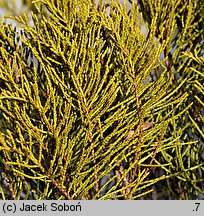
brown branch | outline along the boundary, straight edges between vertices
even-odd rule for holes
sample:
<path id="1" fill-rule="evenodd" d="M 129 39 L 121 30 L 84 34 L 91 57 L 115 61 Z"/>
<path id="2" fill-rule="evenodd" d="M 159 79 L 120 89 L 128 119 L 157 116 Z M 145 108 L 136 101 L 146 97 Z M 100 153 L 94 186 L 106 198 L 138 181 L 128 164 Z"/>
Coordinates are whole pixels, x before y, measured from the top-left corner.
<path id="1" fill-rule="evenodd" d="M 150 165 L 152 165 L 152 164 L 155 159 L 156 155 L 158 151 L 158 149 L 160 145 L 164 135 L 165 131 L 166 128 L 164 128 L 163 127 L 162 132 L 161 134 L 157 145 L 153 156 L 150 162 Z M 147 168 L 147 171 L 149 171 L 149 168 Z"/>
<path id="2" fill-rule="evenodd" d="M 139 146 L 141 145 L 142 135 L 142 129 L 140 125 L 139 128 L 139 137 L 138 141 L 136 145 L 137 151 L 135 153 L 134 159 L 135 163 L 135 167 L 131 170 L 130 177 L 130 181 L 131 183 L 134 179 L 136 174 L 137 168 L 137 163 L 139 159 L 138 157 L 139 151 Z M 136 103 L 136 107 L 139 111 L 140 105 L 140 103 L 138 94 L 138 90 L 136 81 L 135 76 L 135 71 L 133 71 L 134 82 L 135 90 Z M 141 114 L 140 110 L 138 113 L 138 114 L 140 120 Z"/>
<path id="3" fill-rule="evenodd" d="M 99 191 L 98 175 L 97 173 L 96 166 L 96 162 L 94 149 L 92 145 L 93 140 L 92 129 L 93 128 L 89 127 L 90 137 L 91 147 L 91 151 L 93 159 L 94 165 L 94 176 L 95 182 L 94 187 L 97 194 Z M 96 121 L 94 126 L 95 128 L 96 123 Z"/>
<path id="4" fill-rule="evenodd" d="M 50 178 L 54 186 L 58 189 L 59 189 L 60 192 L 69 200 L 73 200 L 71 196 L 68 194 L 66 190 L 62 188 L 63 187 L 59 185 L 54 179 L 55 178 Z"/>
<path id="5" fill-rule="evenodd" d="M 8 177 L 4 171 L 4 175 L 3 173 L 6 183 L 7 182 L 9 190 L 10 190 L 12 198 L 15 200 L 16 199 L 16 195 L 13 189 L 12 183 L 10 181 Z"/>
<path id="6" fill-rule="evenodd" d="M 156 155 L 158 151 L 158 149 L 160 145 L 163 138 L 164 134 L 166 128 L 163 128 L 162 132 L 159 139 L 158 143 L 153 156 L 149 164 L 151 166 L 153 162 L 155 159 Z M 146 168 L 144 173 L 143 176 L 145 176 L 149 170 L 151 168 Z M 137 183 L 132 190 L 135 191 L 135 190 L 138 185 Z M 129 193 L 128 197 L 132 196 L 130 194 Z"/>

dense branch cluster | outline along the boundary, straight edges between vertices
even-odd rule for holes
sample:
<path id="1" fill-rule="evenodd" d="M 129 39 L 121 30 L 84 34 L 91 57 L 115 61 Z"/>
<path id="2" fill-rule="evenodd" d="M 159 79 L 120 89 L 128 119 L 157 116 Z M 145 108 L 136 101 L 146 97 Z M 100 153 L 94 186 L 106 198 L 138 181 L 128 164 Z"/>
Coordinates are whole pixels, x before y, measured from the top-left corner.
<path id="1" fill-rule="evenodd" d="M 38 0 L 34 1 L 22 1 L 27 7 L 31 14 L 14 14 L 7 17 L 18 23 L 20 29 L 4 22 L 0 27 L 0 199 L 198 199 L 204 192 L 204 159 L 203 155 L 204 127 L 204 77 L 203 70 L 204 58 L 203 54 L 204 46 L 203 18 L 204 5 L 196 0 L 138 0 L 137 5 L 133 2 L 130 10 L 126 8 L 126 1 L 122 4 L 112 0 L 104 3 L 100 0 L 97 5 L 91 0 Z M 140 32 L 144 24 L 147 34 Z M 3 0 L 4 7 L 8 7 Z"/>

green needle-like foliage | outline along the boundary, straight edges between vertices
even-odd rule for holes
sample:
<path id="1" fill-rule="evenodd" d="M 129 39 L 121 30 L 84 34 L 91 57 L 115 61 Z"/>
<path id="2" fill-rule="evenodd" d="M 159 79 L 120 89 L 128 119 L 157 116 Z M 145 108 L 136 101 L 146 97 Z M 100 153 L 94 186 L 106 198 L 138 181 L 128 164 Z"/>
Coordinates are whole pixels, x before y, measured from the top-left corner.
<path id="1" fill-rule="evenodd" d="M 98 5 L 92 0 L 37 0 L 22 2 L 28 5 L 31 15 L 24 14 L 7 16 L 19 24 L 20 30 L 5 22 L 0 27 L 0 195 L 1 199 L 198 199 L 204 192 L 204 157 L 203 153 L 204 129 L 204 81 L 203 66 L 204 62 L 203 51 L 204 5 L 196 0 L 138 0 L 138 6 L 133 1 L 131 10 L 126 9 L 126 0 L 123 5 L 112 0 L 108 3 L 100 1 Z M 148 33 L 140 33 L 144 22 Z"/>

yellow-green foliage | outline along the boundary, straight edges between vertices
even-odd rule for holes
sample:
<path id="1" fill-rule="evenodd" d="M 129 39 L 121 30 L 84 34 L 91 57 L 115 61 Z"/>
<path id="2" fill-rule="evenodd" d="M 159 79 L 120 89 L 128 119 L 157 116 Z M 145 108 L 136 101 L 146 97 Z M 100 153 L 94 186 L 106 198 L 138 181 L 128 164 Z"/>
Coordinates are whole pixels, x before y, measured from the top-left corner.
<path id="1" fill-rule="evenodd" d="M 131 11 L 127 10 L 125 1 L 123 6 L 116 1 L 101 2 L 96 6 L 93 0 L 37 0 L 32 2 L 22 1 L 31 8 L 31 19 L 25 14 L 8 17 L 18 22 L 21 28 L 20 32 L 14 27 L 5 23 L 1 24 L 0 31 L 0 183 L 0 195 L 2 199 L 153 199 L 198 199 L 198 193 L 204 193 L 203 147 L 201 143 L 204 139 L 204 109 L 203 40 L 203 5 L 196 0 L 139 0 L 137 5 L 133 3 Z M 147 35 L 140 33 L 144 22 L 147 29 Z"/>

